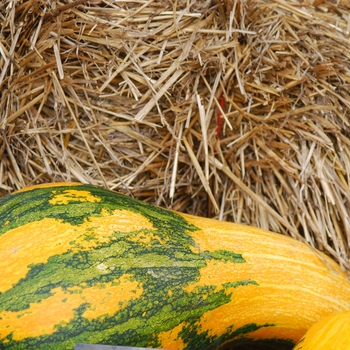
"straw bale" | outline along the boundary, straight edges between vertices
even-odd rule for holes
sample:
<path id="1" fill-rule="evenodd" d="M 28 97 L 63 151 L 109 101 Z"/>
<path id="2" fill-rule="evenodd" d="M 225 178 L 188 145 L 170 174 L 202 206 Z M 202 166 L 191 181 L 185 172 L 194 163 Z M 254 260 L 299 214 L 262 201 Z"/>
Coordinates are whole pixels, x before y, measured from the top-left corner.
<path id="1" fill-rule="evenodd" d="M 0 8 L 0 196 L 36 182 L 79 181 L 107 187 L 167 208 L 256 226 L 290 235 L 326 252 L 349 273 L 350 209 L 350 6 L 348 0 L 204 0 L 134 0 L 2 0 Z"/>

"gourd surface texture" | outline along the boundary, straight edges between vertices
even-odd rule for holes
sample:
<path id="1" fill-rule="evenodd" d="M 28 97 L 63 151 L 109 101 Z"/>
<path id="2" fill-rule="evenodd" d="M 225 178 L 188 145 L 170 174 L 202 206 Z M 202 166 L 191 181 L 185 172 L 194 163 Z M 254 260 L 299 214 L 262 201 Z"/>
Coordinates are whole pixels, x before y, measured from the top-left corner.
<path id="1" fill-rule="evenodd" d="M 73 349 L 76 343 L 108 344 L 183 350 L 214 350 L 230 344 L 260 344 L 265 349 L 291 349 L 312 325 L 325 316 L 350 309 L 350 286 L 344 274 L 332 260 L 304 244 L 285 236 L 252 227 L 186 215 L 160 208 L 102 188 L 75 183 L 59 183 L 31 187 L 0 198 L 0 349 Z"/>

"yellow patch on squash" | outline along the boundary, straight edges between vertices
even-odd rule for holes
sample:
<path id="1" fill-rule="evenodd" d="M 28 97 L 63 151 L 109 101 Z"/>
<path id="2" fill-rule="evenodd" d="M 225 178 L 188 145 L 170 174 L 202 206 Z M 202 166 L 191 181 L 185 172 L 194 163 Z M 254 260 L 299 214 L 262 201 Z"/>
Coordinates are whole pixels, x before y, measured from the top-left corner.
<path id="1" fill-rule="evenodd" d="M 63 290 L 59 287 L 52 290 L 53 295 L 37 303 L 31 303 L 28 309 L 16 312 L 10 311 L 4 311 L 0 313 L 0 338 L 4 338 L 12 333 L 13 339 L 17 341 L 30 337 L 36 337 L 51 334 L 55 332 L 58 326 L 63 326 L 69 323 L 74 317 L 74 310 L 83 304 L 88 303 L 88 307 L 82 316 L 90 320 L 106 316 L 111 316 L 121 309 L 125 308 L 131 300 L 135 300 L 142 295 L 143 289 L 141 285 L 136 281 L 130 281 L 131 275 L 124 275 L 117 281 L 105 283 L 99 283 L 91 287 L 81 286 L 77 286 Z"/>
<path id="2" fill-rule="evenodd" d="M 70 189 L 71 190 L 66 190 L 62 193 L 59 193 L 55 195 L 54 196 L 50 201 L 49 199 L 49 203 L 53 205 L 67 205 L 71 202 L 89 202 L 93 203 L 102 201 L 100 200 L 102 199 L 93 195 L 89 191 L 85 191 Z M 53 190 L 52 193 L 55 194 L 56 190 Z"/>
<path id="3" fill-rule="evenodd" d="M 77 294 L 71 295 L 68 303 L 63 301 L 68 297 L 62 290 L 61 288 L 56 288 L 51 291 L 55 294 L 48 298 L 43 300 L 39 303 L 32 303 L 28 309 L 17 312 L 9 311 L 2 311 L 0 314 L 0 338 L 4 338 L 12 333 L 13 339 L 17 341 L 30 337 L 35 337 L 47 334 L 52 334 L 58 325 L 64 326 L 72 320 L 74 316 L 74 310 L 82 304 L 81 297 Z"/>
<path id="4" fill-rule="evenodd" d="M 76 291 L 81 292 L 82 300 L 90 304 L 87 310 L 83 314 L 84 317 L 90 320 L 102 317 L 111 316 L 121 309 L 125 308 L 131 300 L 134 300 L 138 298 L 142 295 L 143 289 L 139 282 L 130 280 L 131 275 L 123 275 L 119 280 L 120 283 L 116 284 L 109 283 L 101 284 L 86 288 L 73 287 L 68 291 Z"/>
<path id="5" fill-rule="evenodd" d="M 1 275 L 0 292 L 4 292 L 9 289 L 21 279 L 25 277 L 29 270 L 29 265 L 35 264 L 46 263 L 50 257 L 62 254 L 70 250 L 75 252 L 93 249 L 103 243 L 107 243 L 114 239 L 113 232 L 131 232 L 146 229 L 154 229 L 152 223 L 146 218 L 140 214 L 131 212 L 126 210 L 116 210 L 110 213 L 102 209 L 102 216 L 87 218 L 84 223 L 78 225 L 74 225 L 51 218 L 45 218 L 39 221 L 32 222 L 11 230 L 0 236 L 0 267 Z"/>
<path id="6" fill-rule="evenodd" d="M 162 332 L 158 335 L 158 339 L 161 345 L 159 346 L 162 348 L 170 350 L 181 350 L 185 348 L 185 345 L 182 339 L 179 335 L 179 333 L 183 328 L 185 326 L 185 322 L 182 322 L 171 330 Z"/>

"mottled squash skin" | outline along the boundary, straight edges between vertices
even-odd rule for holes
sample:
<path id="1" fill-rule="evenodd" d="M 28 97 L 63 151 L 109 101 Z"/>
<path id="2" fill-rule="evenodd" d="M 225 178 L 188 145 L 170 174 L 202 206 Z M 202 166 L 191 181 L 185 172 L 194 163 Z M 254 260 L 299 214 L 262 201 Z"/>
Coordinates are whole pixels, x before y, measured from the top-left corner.
<path id="1" fill-rule="evenodd" d="M 330 314 L 350 309 L 350 285 L 336 264 L 326 257 L 320 258 L 309 247 L 290 238 L 251 227 L 190 216 L 162 209 L 98 187 L 73 183 L 61 183 L 36 186 L 0 198 L 0 349 L 72 349 L 76 343 L 93 343 L 194 350 L 218 349 L 226 344 L 261 343 L 264 349 L 291 349 L 313 323 Z"/>

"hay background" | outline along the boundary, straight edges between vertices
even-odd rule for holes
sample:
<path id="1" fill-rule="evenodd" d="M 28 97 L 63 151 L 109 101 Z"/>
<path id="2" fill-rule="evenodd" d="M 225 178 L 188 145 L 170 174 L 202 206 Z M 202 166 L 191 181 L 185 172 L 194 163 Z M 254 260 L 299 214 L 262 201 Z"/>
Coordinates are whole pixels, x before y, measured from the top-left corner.
<path id="1" fill-rule="evenodd" d="M 161 1 L 95 0 L 90 1 L 2 0 L 0 6 L 0 196 L 28 185 L 45 182 L 78 181 L 106 187 L 167 208 L 256 226 L 296 237 L 328 253 L 349 272 L 350 206 L 349 202 L 350 146 L 350 6 L 348 0 L 328 1 L 211 0 L 203 1 L 165 0 Z M 222 130 L 218 133 L 218 121 L 223 118 Z"/>

